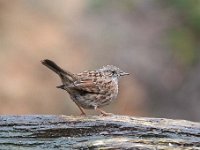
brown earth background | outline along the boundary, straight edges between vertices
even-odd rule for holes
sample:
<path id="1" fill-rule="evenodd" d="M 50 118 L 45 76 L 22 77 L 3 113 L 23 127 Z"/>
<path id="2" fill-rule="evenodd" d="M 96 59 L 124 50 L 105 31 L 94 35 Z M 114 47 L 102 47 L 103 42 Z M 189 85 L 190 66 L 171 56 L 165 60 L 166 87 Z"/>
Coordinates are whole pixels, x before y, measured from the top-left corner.
<path id="1" fill-rule="evenodd" d="M 200 1 L 194 0 L 169 0 L 167 1 L 155 0 L 59 0 L 55 1 L 51 0 L 18 0 L 12 1 L 4 0 L 0 0 L 0 66 L 1 70 L 0 75 L 0 114 L 54 114 L 77 115 L 80 113 L 76 105 L 70 100 L 69 95 L 65 92 L 56 88 L 60 83 L 60 78 L 40 64 L 40 60 L 47 58 L 53 60 L 67 70 L 76 73 L 86 70 L 92 70 L 108 64 L 116 65 L 123 70 L 132 74 L 120 80 L 120 91 L 117 100 L 105 108 L 106 111 L 118 114 L 138 116 L 159 117 L 185 119 L 196 121 L 200 121 L 200 52 L 199 48 L 200 30 Z M 88 114 L 97 114 L 93 111 L 87 111 Z"/>

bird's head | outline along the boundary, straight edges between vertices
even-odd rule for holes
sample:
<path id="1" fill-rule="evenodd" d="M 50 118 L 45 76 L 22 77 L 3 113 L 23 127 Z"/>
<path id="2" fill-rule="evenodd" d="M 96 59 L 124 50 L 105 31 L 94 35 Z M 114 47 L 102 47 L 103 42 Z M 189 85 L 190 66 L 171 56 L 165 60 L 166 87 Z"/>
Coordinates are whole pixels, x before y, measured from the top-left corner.
<path id="1" fill-rule="evenodd" d="M 101 72 L 102 70 L 106 76 L 115 77 L 113 78 L 118 78 L 122 76 L 128 75 L 130 74 L 123 71 L 117 67 L 112 65 L 106 65 L 108 66 L 104 66 L 101 68 Z"/>

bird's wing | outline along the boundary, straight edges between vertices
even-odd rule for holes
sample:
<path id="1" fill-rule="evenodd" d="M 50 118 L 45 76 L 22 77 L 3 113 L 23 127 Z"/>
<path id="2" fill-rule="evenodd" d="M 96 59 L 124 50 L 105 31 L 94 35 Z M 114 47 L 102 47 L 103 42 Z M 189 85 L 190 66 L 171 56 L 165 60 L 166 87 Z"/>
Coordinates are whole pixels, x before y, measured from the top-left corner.
<path id="1" fill-rule="evenodd" d="M 69 88 L 72 88 L 81 90 L 93 93 L 102 93 L 106 90 L 104 84 L 106 81 L 105 77 L 98 77 L 100 76 L 99 73 L 95 73 L 92 75 L 91 76 L 85 73 L 81 73 L 83 74 L 78 74 L 78 78 L 80 79 L 76 81 L 72 84 L 71 84 Z"/>
<path id="2" fill-rule="evenodd" d="M 74 88 L 85 91 L 95 93 L 100 93 L 101 90 L 100 85 L 97 84 L 97 82 L 95 82 L 92 80 L 80 80 L 82 81 L 78 81 L 74 82 Z"/>

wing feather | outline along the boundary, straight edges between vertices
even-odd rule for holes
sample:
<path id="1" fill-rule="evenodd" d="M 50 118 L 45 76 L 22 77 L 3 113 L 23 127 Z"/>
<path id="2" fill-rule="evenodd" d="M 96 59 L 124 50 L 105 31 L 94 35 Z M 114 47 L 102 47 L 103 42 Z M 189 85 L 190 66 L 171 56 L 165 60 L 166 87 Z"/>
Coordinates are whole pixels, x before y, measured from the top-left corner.
<path id="1" fill-rule="evenodd" d="M 68 87 L 72 88 L 77 89 L 88 92 L 97 93 L 104 93 L 106 90 L 105 84 L 104 84 L 108 79 L 104 76 L 98 72 L 90 71 L 92 72 L 84 72 L 77 75 L 79 80 L 76 81 Z"/>

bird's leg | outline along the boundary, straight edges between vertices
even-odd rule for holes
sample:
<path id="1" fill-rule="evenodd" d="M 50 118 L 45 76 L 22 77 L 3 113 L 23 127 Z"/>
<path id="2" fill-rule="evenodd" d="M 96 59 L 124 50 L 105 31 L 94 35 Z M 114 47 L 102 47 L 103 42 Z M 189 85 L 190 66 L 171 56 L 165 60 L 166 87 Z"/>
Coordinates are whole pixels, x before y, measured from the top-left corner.
<path id="1" fill-rule="evenodd" d="M 78 107 L 80 109 L 81 113 L 80 115 L 82 116 L 86 116 L 86 114 L 83 108 L 80 106 L 75 102 L 75 103 Z"/>
<path id="2" fill-rule="evenodd" d="M 81 112 L 80 116 L 81 115 L 82 116 L 86 116 L 86 114 L 84 110 L 81 106 L 77 105 L 79 108 Z"/>
<path id="3" fill-rule="evenodd" d="M 81 112 L 80 116 L 81 115 L 82 116 L 86 116 L 86 114 L 83 108 L 79 106 L 78 106 Z"/>
<path id="4" fill-rule="evenodd" d="M 114 115 L 112 113 L 108 113 L 102 110 L 97 107 L 95 107 L 95 110 L 99 112 L 100 112 L 100 116 L 109 116 Z"/>

